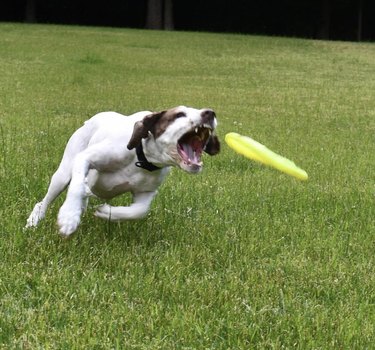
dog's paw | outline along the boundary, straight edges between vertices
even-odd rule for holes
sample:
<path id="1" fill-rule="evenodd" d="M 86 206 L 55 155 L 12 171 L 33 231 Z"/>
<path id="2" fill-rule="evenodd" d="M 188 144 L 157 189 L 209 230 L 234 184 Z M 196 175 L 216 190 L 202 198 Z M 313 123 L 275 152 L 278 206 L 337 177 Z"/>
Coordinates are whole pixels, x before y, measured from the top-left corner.
<path id="1" fill-rule="evenodd" d="M 60 216 L 59 214 L 58 221 L 59 230 L 60 234 L 64 237 L 69 237 L 72 233 L 76 231 L 80 222 L 80 218 L 79 215 L 69 216 Z"/>
<path id="2" fill-rule="evenodd" d="M 98 207 L 97 208 L 94 214 L 97 218 L 98 217 L 102 219 L 109 220 L 111 219 L 111 206 L 107 204 L 103 204 L 105 205 L 101 205 Z"/>
<path id="3" fill-rule="evenodd" d="M 80 210 L 72 210 L 67 208 L 63 205 L 60 210 L 59 212 L 58 219 L 58 224 L 60 233 L 63 237 L 67 237 L 69 236 L 74 232 L 75 232 L 80 222 L 80 214 L 81 214 Z"/>
<path id="4" fill-rule="evenodd" d="M 41 219 L 43 219 L 45 215 L 45 211 L 43 207 L 43 203 L 41 202 L 40 202 L 36 204 L 33 210 L 27 220 L 27 224 L 26 222 L 25 228 L 29 228 L 36 227 Z"/>

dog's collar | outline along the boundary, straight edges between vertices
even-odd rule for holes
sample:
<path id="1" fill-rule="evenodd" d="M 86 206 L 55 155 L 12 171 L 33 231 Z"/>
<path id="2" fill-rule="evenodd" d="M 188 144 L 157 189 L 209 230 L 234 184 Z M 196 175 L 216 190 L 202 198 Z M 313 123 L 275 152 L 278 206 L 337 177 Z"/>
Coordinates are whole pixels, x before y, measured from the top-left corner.
<path id="1" fill-rule="evenodd" d="M 151 172 L 154 171 L 162 169 L 163 168 L 158 167 L 155 165 L 149 162 L 146 157 L 143 150 L 142 141 L 136 148 L 136 153 L 138 160 L 135 164 L 137 167 L 142 168 Z"/>

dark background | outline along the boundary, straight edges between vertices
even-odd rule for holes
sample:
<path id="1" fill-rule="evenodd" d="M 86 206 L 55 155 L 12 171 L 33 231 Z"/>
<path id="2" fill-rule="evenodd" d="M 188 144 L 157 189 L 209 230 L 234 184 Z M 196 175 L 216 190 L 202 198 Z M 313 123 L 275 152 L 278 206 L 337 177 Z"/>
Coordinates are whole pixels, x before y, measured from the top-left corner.
<path id="1" fill-rule="evenodd" d="M 360 41 L 375 41 L 375 0 L 193 0 L 108 0 L 104 1 L 86 0 L 0 0 L 0 21 L 88 25 L 139 28 L 245 33 L 267 35 L 287 36 L 320 39 Z"/>

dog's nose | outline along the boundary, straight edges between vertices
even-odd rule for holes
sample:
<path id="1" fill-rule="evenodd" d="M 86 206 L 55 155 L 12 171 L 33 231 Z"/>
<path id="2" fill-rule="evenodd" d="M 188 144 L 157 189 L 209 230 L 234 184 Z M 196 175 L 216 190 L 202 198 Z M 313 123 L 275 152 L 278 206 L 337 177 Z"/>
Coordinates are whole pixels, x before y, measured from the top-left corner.
<path id="1" fill-rule="evenodd" d="M 203 124 L 208 124 L 212 126 L 214 125 L 214 120 L 215 122 L 216 115 L 214 111 L 210 109 L 205 109 L 207 110 L 203 110 L 201 114 Z"/>

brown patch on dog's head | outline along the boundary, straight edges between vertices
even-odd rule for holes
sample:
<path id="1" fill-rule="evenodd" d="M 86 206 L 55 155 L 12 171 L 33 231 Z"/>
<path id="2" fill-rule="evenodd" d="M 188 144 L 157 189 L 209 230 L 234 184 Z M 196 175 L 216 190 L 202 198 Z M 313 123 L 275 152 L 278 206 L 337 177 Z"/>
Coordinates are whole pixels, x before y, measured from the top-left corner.
<path id="1" fill-rule="evenodd" d="M 178 108 L 171 109 L 159 112 L 153 113 L 144 117 L 144 119 L 135 123 L 132 136 L 127 146 L 129 150 L 134 148 L 140 144 L 142 138 L 147 138 L 150 132 L 156 139 L 165 132 L 169 125 L 173 123 L 177 118 L 184 117 L 187 115 L 183 112 L 179 111 Z"/>
<path id="2" fill-rule="evenodd" d="M 170 125 L 177 119 L 183 117 L 187 116 L 186 115 L 185 113 L 180 111 L 178 107 L 177 108 L 173 108 L 163 112 L 163 114 L 155 125 L 155 128 L 153 134 L 156 138 L 163 134 L 165 132 L 169 125 Z"/>
<path id="3" fill-rule="evenodd" d="M 142 139 L 148 137 L 149 133 L 155 134 L 155 126 L 160 119 L 167 111 L 161 111 L 163 112 L 153 113 L 145 117 L 140 121 L 136 122 L 134 125 L 133 133 L 127 147 L 130 150 L 136 147 L 140 144 Z"/>

